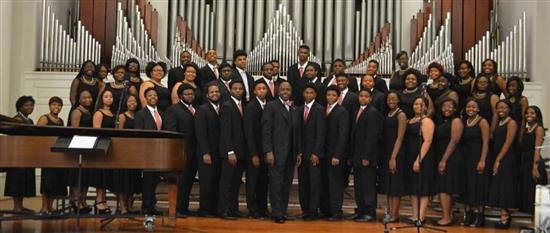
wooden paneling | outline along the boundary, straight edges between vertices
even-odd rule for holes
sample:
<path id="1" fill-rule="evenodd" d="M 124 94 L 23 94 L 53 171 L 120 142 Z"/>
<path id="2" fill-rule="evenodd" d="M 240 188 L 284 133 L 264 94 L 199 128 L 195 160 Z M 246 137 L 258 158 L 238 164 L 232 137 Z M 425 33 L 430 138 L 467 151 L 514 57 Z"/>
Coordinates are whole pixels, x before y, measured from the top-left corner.
<path id="1" fill-rule="evenodd" d="M 436 0 L 434 1 L 435 7 L 433 10 L 434 14 L 435 12 L 435 17 L 432 18 L 435 20 L 435 24 L 438 29 L 440 25 L 441 25 L 443 21 L 444 13 L 442 13 L 442 1 L 440 0 Z"/>
<path id="2" fill-rule="evenodd" d="M 117 11 L 117 5 L 116 7 L 117 2 L 112 0 L 108 0 L 106 7 L 106 15 L 105 38 L 105 42 L 102 46 L 102 60 L 106 63 L 110 63 L 112 55 L 112 48 L 115 43 L 116 37 L 116 25 L 117 15 L 116 17 Z M 122 5 L 126 5 L 128 4 L 123 2 Z"/>
<path id="3" fill-rule="evenodd" d="M 91 31 L 94 38 L 102 45 L 101 58 L 101 63 L 105 62 L 106 48 L 105 44 L 106 28 L 106 0 L 93 0 L 93 27 Z"/>
<path id="4" fill-rule="evenodd" d="M 463 15 L 463 50 L 467 50 L 472 47 L 475 43 L 476 42 L 475 35 L 476 31 L 475 10 L 475 5 L 476 5 L 475 1 L 466 0 L 465 2 L 464 0 Z"/>
<path id="5" fill-rule="evenodd" d="M 463 21 L 464 23 L 463 16 L 463 0 L 452 0 L 452 31 L 451 31 L 453 50 L 454 60 L 457 61 L 462 60 L 464 55 L 463 46 Z"/>
<path id="6" fill-rule="evenodd" d="M 425 25 L 424 20 L 424 13 L 422 12 L 418 12 L 417 15 L 417 25 L 416 34 L 417 34 L 416 38 L 416 42 L 417 44 L 422 35 L 423 29 Z"/>
<path id="7" fill-rule="evenodd" d="M 410 36 L 410 53 L 412 53 L 413 52 L 415 47 L 416 47 L 417 41 L 417 29 L 416 25 L 417 23 L 417 19 L 413 17 L 411 20 L 410 25 L 411 25 Z"/>
<path id="8" fill-rule="evenodd" d="M 152 6 L 150 4 L 146 4 L 143 12 L 144 18 L 145 29 L 149 32 L 151 31 L 151 22 L 152 16 L 151 18 L 152 12 Z"/>
<path id="9" fill-rule="evenodd" d="M 447 11 L 448 12 L 453 12 L 453 2 L 458 0 L 442 0 L 441 3 L 442 20 L 442 24 L 443 24 L 445 19 Z M 459 2 L 461 2 L 460 0 Z"/>
<path id="10" fill-rule="evenodd" d="M 152 18 L 151 35 L 151 39 L 153 44 L 156 48 L 157 44 L 158 38 L 158 13 L 155 9 L 155 11 L 153 11 Z M 159 49 L 158 47 L 157 50 Z"/>
<path id="11" fill-rule="evenodd" d="M 475 2 L 476 4 L 475 8 L 476 20 L 475 25 L 476 23 L 476 34 L 475 36 L 477 41 L 481 39 L 489 28 L 490 14 L 490 5 L 492 1 L 493 0 L 477 0 Z"/>
<path id="12" fill-rule="evenodd" d="M 80 21 L 81 19 L 83 25 L 87 30 L 91 31 L 93 27 L 93 23 L 94 19 L 93 20 L 94 14 L 93 16 L 94 1 L 92 0 L 81 0 L 80 3 Z"/>

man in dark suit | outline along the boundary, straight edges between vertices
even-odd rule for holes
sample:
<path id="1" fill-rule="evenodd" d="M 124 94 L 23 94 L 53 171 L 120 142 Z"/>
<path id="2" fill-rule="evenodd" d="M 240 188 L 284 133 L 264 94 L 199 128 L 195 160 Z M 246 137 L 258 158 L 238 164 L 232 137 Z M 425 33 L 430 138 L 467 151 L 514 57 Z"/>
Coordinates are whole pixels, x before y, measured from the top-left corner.
<path id="1" fill-rule="evenodd" d="M 336 76 L 340 74 L 343 74 L 345 70 L 345 61 L 339 58 L 334 60 L 331 67 L 331 71 L 330 76 L 326 76 L 328 77 L 323 81 L 323 83 L 325 86 L 326 87 L 333 85 L 337 85 L 336 80 Z"/>
<path id="2" fill-rule="evenodd" d="M 165 129 L 170 131 L 179 132 L 184 134 L 185 144 L 185 154 L 187 159 L 186 164 L 186 168 L 181 175 L 179 184 L 178 185 L 178 197 L 177 214 L 182 217 L 186 217 L 190 214 L 189 207 L 189 197 L 193 184 L 194 179 L 198 169 L 198 163 L 196 153 L 196 149 L 197 145 L 195 133 L 195 125 L 194 118 L 196 111 L 192 104 L 195 98 L 195 88 L 189 84 L 185 83 L 179 87 L 177 91 L 180 101 L 177 103 L 168 107 L 165 116 L 166 116 Z"/>
<path id="3" fill-rule="evenodd" d="M 256 219 L 264 219 L 268 217 L 267 210 L 268 173 L 268 169 L 265 160 L 265 153 L 263 153 L 262 144 L 262 126 L 261 122 L 263 110 L 267 102 L 266 97 L 269 91 L 268 86 L 260 80 L 256 80 L 254 88 L 255 98 L 248 103 L 245 109 L 244 116 L 244 122 L 245 136 L 248 152 L 246 179 L 246 195 L 247 205 L 249 212 L 249 216 Z"/>
<path id="4" fill-rule="evenodd" d="M 293 91 L 303 93 L 303 92 L 307 84 L 312 84 L 316 87 L 318 95 L 317 94 L 316 101 L 323 106 L 326 102 L 324 96 L 324 91 L 325 87 L 321 80 L 318 76 L 318 72 L 313 64 L 307 64 L 304 76 L 296 81 L 293 87 Z M 304 99 L 302 95 L 298 96 L 293 94 L 294 98 L 294 103 L 298 106 L 302 106 L 304 103 Z"/>
<path id="5" fill-rule="evenodd" d="M 302 99 L 302 92 L 296 89 L 297 82 L 305 75 L 306 68 L 309 64 L 313 64 L 317 71 L 317 77 L 321 80 L 321 69 L 320 65 L 314 62 L 309 62 L 310 48 L 306 45 L 300 45 L 298 52 L 298 63 L 294 64 L 288 68 L 287 73 L 287 79 L 293 87 L 293 95 L 292 97 L 294 101 Z M 299 106 L 301 105 L 296 105 Z"/>
<path id="6" fill-rule="evenodd" d="M 371 75 L 373 76 L 375 80 L 375 84 L 374 88 L 379 91 L 385 94 L 388 92 L 388 87 L 385 80 L 384 81 L 381 77 L 377 76 L 377 72 L 379 67 L 379 63 L 378 61 L 373 59 L 368 62 L 367 71 L 367 73 L 365 74 Z"/>
<path id="7" fill-rule="evenodd" d="M 220 74 L 221 74 L 219 79 L 212 81 L 214 83 L 218 86 L 220 94 L 220 101 L 219 99 L 220 104 L 222 104 L 228 100 L 230 100 L 231 96 L 229 85 L 232 80 L 233 76 L 233 70 L 231 66 L 227 63 L 223 62 L 225 63 L 220 64 L 219 69 Z"/>
<path id="8" fill-rule="evenodd" d="M 135 119 L 134 127 L 135 129 L 158 130 L 163 130 L 163 120 L 164 114 L 157 109 L 158 95 L 156 89 L 151 87 L 145 90 L 144 93 L 147 104 L 147 106 L 136 112 L 134 119 Z M 156 200 L 155 193 L 156 187 L 160 179 L 159 178 L 160 174 L 157 172 L 143 172 L 142 188 L 142 201 L 143 199 L 142 210 L 145 215 L 161 215 L 162 213 L 155 209 Z"/>
<path id="9" fill-rule="evenodd" d="M 280 62 L 277 60 L 275 59 L 269 62 L 273 65 L 273 71 L 272 75 L 273 79 L 276 83 L 277 85 L 281 83 L 282 81 L 286 81 L 280 77 Z"/>
<path id="10" fill-rule="evenodd" d="M 349 132 L 350 127 L 349 123 L 350 119 L 347 110 L 338 104 L 338 99 L 340 95 L 340 91 L 337 86 L 332 85 L 327 87 L 326 94 L 327 103 L 326 112 L 326 123 L 325 158 L 321 160 L 322 176 L 322 187 L 321 208 L 328 217 L 328 221 L 337 221 L 342 219 L 342 211 L 344 186 L 343 179 L 344 171 L 343 166 L 346 162 L 345 152 L 348 144 Z"/>
<path id="11" fill-rule="evenodd" d="M 321 160 L 324 156 L 325 130 L 326 125 L 325 120 L 326 113 L 324 107 L 315 101 L 317 93 L 317 87 L 312 83 L 308 83 L 303 91 L 304 105 L 300 107 L 298 111 L 302 117 L 301 128 L 302 154 L 303 152 L 302 163 L 298 166 L 299 188 L 299 198 L 302 211 L 304 214 L 304 221 L 310 221 L 315 220 L 318 216 L 318 211 L 321 193 Z"/>
<path id="12" fill-rule="evenodd" d="M 370 90 L 372 94 L 371 103 L 378 111 L 383 112 L 385 107 L 385 102 L 384 104 L 385 98 L 385 94 L 375 88 L 375 77 L 369 74 L 367 74 L 361 78 L 361 89 L 365 89 Z"/>
<path id="13" fill-rule="evenodd" d="M 219 143 L 220 139 L 219 104 L 220 93 L 218 86 L 212 82 L 206 85 L 206 95 L 207 99 L 203 105 L 199 106 L 195 115 L 195 130 L 198 144 L 197 151 L 199 176 L 200 194 L 200 205 L 198 213 L 199 216 L 217 216 L 218 188 L 220 174 Z"/>
<path id="14" fill-rule="evenodd" d="M 349 80 L 350 80 L 346 74 L 337 74 L 337 85 L 340 91 L 340 95 L 338 100 L 338 104 L 345 108 L 348 113 L 350 113 L 350 123 L 353 118 L 351 115 L 359 107 L 358 98 L 357 94 L 353 92 L 348 88 Z M 351 167 L 352 169 L 350 150 L 349 151 L 350 145 L 349 147 L 350 142 L 348 140 L 348 145 L 344 153 L 345 163 L 344 161 L 343 168 L 344 169 L 343 178 L 345 188 L 349 182 L 349 176 L 351 172 Z"/>
<path id="15" fill-rule="evenodd" d="M 199 74 L 197 78 L 198 82 L 198 86 L 204 94 L 204 89 L 206 85 L 207 84 L 212 81 L 219 79 L 220 75 L 217 62 L 217 53 L 215 49 L 210 49 L 206 54 L 206 59 L 208 63 L 199 70 Z"/>
<path id="16" fill-rule="evenodd" d="M 233 56 L 234 69 L 233 72 L 233 80 L 241 80 L 244 85 L 244 90 L 243 99 L 247 104 L 253 97 L 253 91 L 254 79 L 250 73 L 246 71 L 247 63 L 247 53 L 243 50 L 236 50 Z"/>
<path id="17" fill-rule="evenodd" d="M 271 101 L 279 96 L 277 94 L 277 89 L 280 82 L 281 81 L 275 81 L 273 76 L 272 75 L 274 69 L 272 63 L 265 63 L 262 65 L 262 69 L 263 77 L 257 80 L 258 81 L 263 83 L 267 86 L 268 90 L 265 97 L 267 101 Z"/>
<path id="18" fill-rule="evenodd" d="M 376 173 L 378 149 L 378 138 L 382 123 L 382 116 L 370 103 L 372 96 L 370 90 L 361 90 L 359 93 L 359 100 L 360 106 L 353 115 L 354 119 L 352 122 L 351 140 L 354 172 L 354 188 L 357 207 L 354 215 L 349 217 L 358 222 L 365 222 L 374 221 L 376 216 L 377 199 L 376 182 Z"/>
<path id="19" fill-rule="evenodd" d="M 184 74 L 185 66 L 189 63 L 191 62 L 191 54 L 189 51 L 185 50 L 180 53 L 180 66 L 176 67 L 173 68 L 169 70 L 168 79 L 168 86 L 169 90 L 172 90 L 175 84 L 184 80 Z"/>
<path id="20" fill-rule="evenodd" d="M 238 218 L 238 196 L 241 180 L 247 158 L 246 145 L 244 134 L 243 115 L 244 117 L 244 104 L 242 99 L 244 90 L 244 83 L 238 79 L 230 82 L 231 94 L 231 99 L 223 103 L 220 110 L 220 147 L 221 169 L 221 175 L 219 185 L 218 209 L 222 218 L 229 220 L 234 220 Z"/>
<path id="21" fill-rule="evenodd" d="M 289 102 L 292 92 L 292 87 L 288 82 L 284 82 L 279 85 L 279 98 L 268 103 L 265 108 L 262 117 L 262 143 L 263 151 L 266 152 L 266 162 L 269 167 L 270 198 L 272 210 L 272 216 L 276 223 L 284 223 L 286 219 L 286 214 L 288 206 L 289 193 L 294 173 L 294 165 L 301 162 L 301 149 L 300 116 L 298 116 L 297 111 L 290 101 Z"/>

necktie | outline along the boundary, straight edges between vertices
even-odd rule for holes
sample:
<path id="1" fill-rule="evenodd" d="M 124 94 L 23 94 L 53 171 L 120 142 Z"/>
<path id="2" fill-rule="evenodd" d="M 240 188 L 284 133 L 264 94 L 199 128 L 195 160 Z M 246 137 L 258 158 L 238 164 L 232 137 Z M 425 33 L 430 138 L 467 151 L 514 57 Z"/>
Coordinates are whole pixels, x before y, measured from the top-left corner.
<path id="1" fill-rule="evenodd" d="M 195 115 L 195 110 L 192 105 L 189 105 L 188 107 L 189 111 L 193 114 L 191 115 Z"/>
<path id="2" fill-rule="evenodd" d="M 355 120 L 356 120 L 357 123 L 359 119 L 359 118 L 361 115 L 364 109 L 360 107 Z"/>
<path id="3" fill-rule="evenodd" d="M 158 111 L 155 110 L 154 113 L 154 119 L 158 130 L 161 130 L 162 126 L 162 121 L 160 116 L 158 112 Z"/>
<path id="4" fill-rule="evenodd" d="M 338 103 L 340 105 L 341 105 L 343 101 L 344 97 L 345 98 L 344 94 L 342 94 L 339 96 Z"/>
<path id="5" fill-rule="evenodd" d="M 286 101 L 284 102 L 286 103 L 284 103 L 287 110 L 288 111 L 290 111 L 290 106 L 291 108 L 292 102 L 288 100 Z"/>
<path id="6" fill-rule="evenodd" d="M 302 67 L 299 68 L 300 77 L 302 77 L 304 72 L 304 68 Z"/>
<path id="7" fill-rule="evenodd" d="M 228 91 L 230 91 L 229 82 L 225 82 L 224 80 L 224 83 Z"/>
<path id="8" fill-rule="evenodd" d="M 217 66 L 215 64 L 213 67 L 213 71 L 217 79 L 218 78 L 219 78 Z"/>
<path id="9" fill-rule="evenodd" d="M 214 108 L 216 113 L 219 115 L 219 106 L 215 106 L 215 108 Z"/>
<path id="10" fill-rule="evenodd" d="M 328 116 L 330 113 L 332 109 L 332 108 L 329 104 L 327 107 L 326 115 Z"/>
<path id="11" fill-rule="evenodd" d="M 241 115 L 242 116 L 243 116 L 243 112 L 242 101 L 239 101 L 237 105 L 240 113 Z"/>
<path id="12" fill-rule="evenodd" d="M 271 91 L 272 96 L 274 97 L 275 95 L 274 84 L 273 80 L 270 80 L 269 83 L 269 87 Z"/>
<path id="13" fill-rule="evenodd" d="M 304 105 L 305 109 L 304 107 L 304 123 L 307 122 L 309 113 L 309 107 L 306 105 Z"/>
<path id="14" fill-rule="evenodd" d="M 337 77 L 333 77 L 333 78 L 330 84 L 329 85 L 329 86 L 333 85 L 337 85 L 336 78 Z"/>

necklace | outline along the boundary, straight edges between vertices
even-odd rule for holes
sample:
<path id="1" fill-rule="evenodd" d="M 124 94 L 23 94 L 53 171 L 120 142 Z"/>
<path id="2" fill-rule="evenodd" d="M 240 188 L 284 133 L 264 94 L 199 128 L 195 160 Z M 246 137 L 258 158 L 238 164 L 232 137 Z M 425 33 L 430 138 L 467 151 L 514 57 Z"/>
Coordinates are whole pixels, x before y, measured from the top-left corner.
<path id="1" fill-rule="evenodd" d="M 397 113 L 401 110 L 400 109 L 398 106 L 395 110 L 389 113 L 388 114 L 389 117 L 394 117 L 396 114 Z"/>
<path id="2" fill-rule="evenodd" d="M 110 84 L 112 88 L 117 89 L 119 89 L 124 88 L 124 84 L 118 84 L 115 82 L 114 82 Z"/>
<path id="3" fill-rule="evenodd" d="M 420 116 L 416 116 L 414 117 L 409 120 L 410 125 L 411 124 L 413 124 L 418 122 L 422 119 L 421 118 Z"/>
<path id="4" fill-rule="evenodd" d="M 150 79 L 151 82 L 159 86 L 164 87 L 166 87 L 164 85 L 152 79 Z"/>
<path id="5" fill-rule="evenodd" d="M 532 133 L 538 126 L 538 123 L 535 123 L 532 127 L 528 127 L 528 133 Z"/>
<path id="6" fill-rule="evenodd" d="M 418 89 L 418 87 L 415 88 L 411 90 L 405 89 L 403 91 L 404 94 L 408 94 L 416 92 Z"/>
<path id="7" fill-rule="evenodd" d="M 50 112 L 47 117 L 55 123 L 58 123 L 56 124 L 60 123 L 60 118 L 58 116 L 54 117 Z"/>
<path id="8" fill-rule="evenodd" d="M 466 78 L 468 79 L 461 79 L 460 82 L 461 85 L 469 84 L 471 82 L 472 78 L 470 77 Z"/>
<path id="9" fill-rule="evenodd" d="M 474 119 L 471 121 L 470 120 L 468 117 L 467 122 L 467 126 L 469 127 L 473 127 L 476 123 L 477 125 L 477 123 L 479 119 L 479 115 L 476 115 Z"/>
<path id="10" fill-rule="evenodd" d="M 475 94 L 474 92 L 474 97 L 477 99 L 481 99 L 486 98 L 484 97 L 488 94 L 486 92 L 482 93 L 476 92 Z"/>
<path id="11" fill-rule="evenodd" d="M 499 126 L 502 126 L 506 124 L 510 119 L 509 115 L 508 117 L 503 120 L 502 119 L 499 123 Z"/>
<path id="12" fill-rule="evenodd" d="M 86 84 L 94 86 L 92 85 L 95 85 L 96 81 L 96 79 L 92 78 L 91 80 L 87 80 L 87 79 L 84 75 L 81 80 Z"/>

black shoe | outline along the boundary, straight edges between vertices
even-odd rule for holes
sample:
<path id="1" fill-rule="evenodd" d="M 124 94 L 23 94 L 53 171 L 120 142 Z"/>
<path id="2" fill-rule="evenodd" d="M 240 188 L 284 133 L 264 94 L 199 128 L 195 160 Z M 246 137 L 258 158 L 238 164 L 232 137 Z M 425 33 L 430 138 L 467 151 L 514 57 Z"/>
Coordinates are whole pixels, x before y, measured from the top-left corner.
<path id="1" fill-rule="evenodd" d="M 267 216 L 264 212 L 263 214 L 259 212 L 253 212 L 249 214 L 249 217 L 254 219 L 261 220 L 266 219 L 267 217 Z"/>
<path id="2" fill-rule="evenodd" d="M 104 201 L 100 202 L 96 202 L 94 205 L 95 213 L 97 215 L 110 215 L 112 212 L 110 208 L 108 206 L 104 209 L 99 209 L 99 205 L 101 204 L 105 204 L 106 206 L 106 202 Z"/>
<path id="3" fill-rule="evenodd" d="M 375 218 L 371 216 L 367 215 L 361 215 L 363 216 L 359 216 L 354 219 L 354 221 L 359 222 L 371 222 L 375 220 Z"/>
<path id="4" fill-rule="evenodd" d="M 278 224 L 284 224 L 286 219 L 285 217 L 275 217 L 274 222 Z"/>
<path id="5" fill-rule="evenodd" d="M 345 217 L 347 221 L 348 220 L 354 220 L 359 217 L 363 216 L 363 214 L 359 213 L 355 213 L 351 215 Z"/>
<path id="6" fill-rule="evenodd" d="M 342 220 L 342 215 L 340 214 L 337 214 L 333 215 L 329 215 L 328 220 L 329 221 L 338 221 Z"/>
<path id="7" fill-rule="evenodd" d="M 79 209 L 79 207 L 78 203 L 75 201 L 71 201 L 70 203 L 72 211 L 76 214 L 78 210 L 81 211 L 78 213 L 83 214 L 89 214 L 93 209 L 90 207 L 83 207 Z"/>
<path id="8" fill-rule="evenodd" d="M 298 219 L 299 215 L 298 217 L 296 216 L 284 215 L 286 216 L 283 216 L 284 219 L 290 221 Z"/>
<path id="9" fill-rule="evenodd" d="M 308 214 L 306 214 L 303 216 L 303 220 L 306 221 L 313 221 L 317 219 L 317 215 L 312 213 Z"/>
<path id="10" fill-rule="evenodd" d="M 236 220 L 239 218 L 235 215 L 230 213 L 225 213 L 220 216 L 220 217 L 226 220 Z"/>
<path id="11" fill-rule="evenodd" d="M 465 211 L 464 215 L 464 219 L 462 223 L 463 226 L 469 226 L 474 222 L 475 218 L 474 212 L 471 210 L 467 211 Z"/>
<path id="12" fill-rule="evenodd" d="M 147 208 L 149 209 L 145 209 L 142 211 L 144 215 L 153 216 L 158 216 L 163 215 L 163 213 L 159 211 L 154 208 Z"/>
<path id="13" fill-rule="evenodd" d="M 468 226 L 473 227 L 479 228 L 477 227 L 483 227 L 485 222 L 485 217 L 483 212 L 479 213 L 474 213 L 473 220 L 471 224 Z"/>

